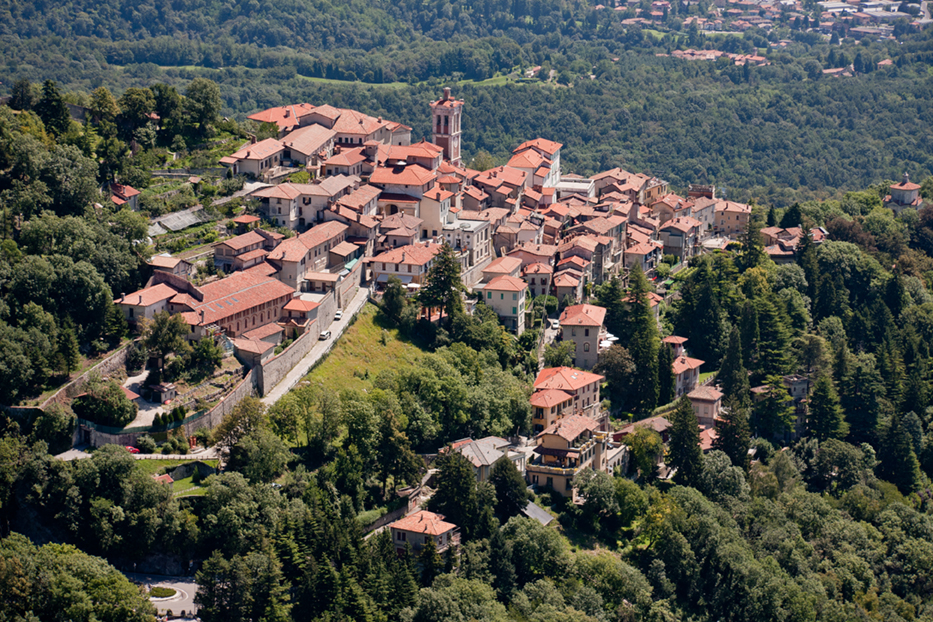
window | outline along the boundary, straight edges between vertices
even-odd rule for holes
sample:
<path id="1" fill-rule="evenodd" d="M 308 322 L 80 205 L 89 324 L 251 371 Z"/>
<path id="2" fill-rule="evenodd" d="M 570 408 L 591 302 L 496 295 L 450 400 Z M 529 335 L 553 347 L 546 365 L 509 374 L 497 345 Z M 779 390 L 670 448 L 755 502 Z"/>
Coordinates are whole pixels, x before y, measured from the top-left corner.
<path id="1" fill-rule="evenodd" d="M 504 300 L 504 293 L 500 293 L 500 300 Z"/>
<path id="2" fill-rule="evenodd" d="M 584 352 L 589 352 L 590 350 L 590 346 L 589 342 L 585 342 L 584 345 Z"/>
<path id="3" fill-rule="evenodd" d="M 407 266 L 408 269 L 408 273 L 411 273 L 412 271 L 412 266 L 410 265 Z"/>
<path id="4" fill-rule="evenodd" d="M 408 535 L 404 532 L 400 531 L 396 534 L 398 540 L 403 542 L 406 541 L 406 535 Z"/>
<path id="5" fill-rule="evenodd" d="M 516 307 L 512 307 L 512 314 L 515 315 L 517 314 L 517 309 Z"/>
<path id="6" fill-rule="evenodd" d="M 513 293 L 512 298 L 513 300 L 517 300 L 517 293 Z"/>
<path id="7" fill-rule="evenodd" d="M 134 310 L 133 308 L 129 308 L 129 317 L 134 317 Z"/>
<path id="8" fill-rule="evenodd" d="M 487 299 L 491 299 L 492 297 L 492 292 L 487 292 Z"/>
<path id="9" fill-rule="evenodd" d="M 585 336 L 588 337 L 589 337 L 589 331 L 590 333 L 589 329 L 585 329 Z"/>
<path id="10" fill-rule="evenodd" d="M 575 337 L 576 335 L 576 333 L 575 328 L 572 328 L 571 331 L 571 336 Z"/>
<path id="11" fill-rule="evenodd" d="M 566 479 L 565 480 L 565 484 L 566 490 L 571 490 L 572 488 L 572 484 L 570 479 L 568 478 Z"/>

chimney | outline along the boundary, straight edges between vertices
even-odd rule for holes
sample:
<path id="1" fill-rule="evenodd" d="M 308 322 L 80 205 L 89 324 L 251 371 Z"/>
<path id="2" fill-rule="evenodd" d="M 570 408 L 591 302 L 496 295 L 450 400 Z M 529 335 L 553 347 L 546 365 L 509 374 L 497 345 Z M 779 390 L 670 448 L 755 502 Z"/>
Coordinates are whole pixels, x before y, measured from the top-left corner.
<path id="1" fill-rule="evenodd" d="M 903 178 L 902 183 L 905 184 L 909 183 L 909 175 L 906 171 L 903 176 Z"/>
<path id="2" fill-rule="evenodd" d="M 205 315 L 203 310 L 200 310 L 199 315 L 200 319 L 200 323 L 203 324 L 204 320 L 204 315 Z"/>
<path id="3" fill-rule="evenodd" d="M 250 135 L 250 144 L 255 144 L 257 143 L 257 139 L 255 135 Z"/>
<path id="4" fill-rule="evenodd" d="M 443 99 L 446 101 L 451 99 L 451 90 L 448 86 L 443 89 Z"/>
<path id="5" fill-rule="evenodd" d="M 139 297 L 139 301 L 138 304 L 141 305 L 142 305 L 143 299 L 142 295 L 140 293 Z"/>
<path id="6" fill-rule="evenodd" d="M 121 293 L 120 298 L 121 302 L 125 301 L 126 297 L 126 295 L 125 293 Z"/>
<path id="7" fill-rule="evenodd" d="M 289 118 L 290 116 L 290 109 L 287 108 L 285 111 L 284 118 Z"/>

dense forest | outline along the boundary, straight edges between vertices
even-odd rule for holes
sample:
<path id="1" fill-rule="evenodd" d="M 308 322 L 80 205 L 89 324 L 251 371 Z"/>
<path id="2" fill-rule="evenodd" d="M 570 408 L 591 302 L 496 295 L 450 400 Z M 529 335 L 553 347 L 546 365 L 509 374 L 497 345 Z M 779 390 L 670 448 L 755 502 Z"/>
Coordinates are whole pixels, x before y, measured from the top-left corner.
<path id="1" fill-rule="evenodd" d="M 929 142 L 931 84 L 928 70 L 933 56 L 933 28 L 897 40 L 825 42 L 818 34 L 782 27 L 767 36 L 753 30 L 737 36 L 702 35 L 693 27 L 663 33 L 619 25 L 617 15 L 575 2 L 330 3 L 306 1 L 288 4 L 265 2 L 88 3 L 34 4 L 8 1 L 0 5 L 0 32 L 7 89 L 18 79 L 59 81 L 74 103 L 87 104 L 92 90 L 103 85 L 116 92 L 166 83 L 180 89 L 197 76 L 222 84 L 223 114 L 240 118 L 259 109 L 300 101 L 346 106 L 413 125 L 415 138 L 428 134 L 428 102 L 447 84 L 467 101 L 463 146 L 468 157 L 486 151 L 502 162 L 512 147 L 531 136 L 559 137 L 565 144 L 565 169 L 587 175 L 616 165 L 665 177 L 680 189 L 691 183 L 714 183 L 728 190 L 730 198 L 767 200 L 783 208 L 798 200 L 831 197 L 909 172 L 916 180 L 933 172 Z M 770 66 L 736 66 L 729 61 L 695 62 L 655 56 L 688 47 L 767 55 Z M 851 66 L 857 75 L 842 79 L 823 76 L 822 69 Z M 681 18 L 704 8 L 693 4 L 671 10 Z M 876 63 L 890 57 L 895 65 L 877 70 Z M 770 48 L 781 37 L 787 46 Z M 542 67 L 526 79 L 525 70 Z"/>

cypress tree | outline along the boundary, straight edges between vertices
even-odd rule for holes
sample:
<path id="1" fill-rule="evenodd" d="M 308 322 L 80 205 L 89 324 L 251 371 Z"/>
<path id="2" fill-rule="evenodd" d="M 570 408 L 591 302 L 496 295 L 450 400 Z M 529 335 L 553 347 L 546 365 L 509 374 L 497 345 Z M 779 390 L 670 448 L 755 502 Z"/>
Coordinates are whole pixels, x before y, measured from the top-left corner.
<path id="1" fill-rule="evenodd" d="M 713 442 L 713 448 L 724 452 L 731 460 L 733 465 L 748 470 L 749 465 L 748 452 L 750 444 L 749 408 L 746 404 L 734 398 L 724 398 L 723 406 L 716 428 L 717 435 Z"/>
<path id="2" fill-rule="evenodd" d="M 42 96 L 33 109 L 42 120 L 48 130 L 56 136 L 61 136 L 67 132 L 71 124 L 70 114 L 56 83 L 47 79 L 42 86 Z"/>
<path id="3" fill-rule="evenodd" d="M 750 397 L 749 392 L 750 388 L 748 374 L 743 364 L 741 342 L 738 328 L 733 328 L 730 334 L 728 347 L 718 374 L 717 379 L 726 399 L 731 399 L 742 405 L 747 405 Z"/>
<path id="4" fill-rule="evenodd" d="M 606 308 L 606 315 L 604 320 L 604 324 L 608 332 L 612 333 L 618 336 L 624 335 L 626 313 L 623 298 L 623 289 L 620 281 L 617 277 L 613 277 L 610 281 L 599 287 L 597 293 L 597 305 Z"/>
<path id="5" fill-rule="evenodd" d="M 757 360 L 758 346 L 760 338 L 760 333 L 757 309 L 751 301 L 746 301 L 742 309 L 739 326 L 741 342 L 742 361 L 745 368 L 750 369 L 756 364 Z"/>
<path id="6" fill-rule="evenodd" d="M 437 576 L 442 573 L 444 564 L 443 560 L 439 554 L 433 537 L 428 536 L 419 556 L 422 568 L 421 575 L 421 584 L 425 587 L 430 587 Z"/>
<path id="7" fill-rule="evenodd" d="M 461 280 L 460 263 L 450 245 L 445 242 L 441 251 L 435 257 L 434 262 L 426 276 L 426 282 L 419 294 L 419 300 L 424 308 L 440 308 L 446 313 L 448 328 L 452 323 L 454 317 L 463 313 L 463 307 L 461 293 L 465 288 Z"/>
<path id="8" fill-rule="evenodd" d="M 884 390 L 883 383 L 876 367 L 874 355 L 861 353 L 854 358 L 850 373 L 846 374 L 841 385 L 842 389 L 841 402 L 849 428 L 848 441 L 856 446 L 862 443 L 876 444 L 878 422 Z"/>
<path id="9" fill-rule="evenodd" d="M 702 453 L 699 446 L 699 428 L 698 421 L 691 402 L 687 397 L 683 395 L 678 402 L 676 409 L 670 417 L 671 426 L 667 460 L 668 466 L 677 469 L 676 478 L 679 483 L 688 486 L 695 486 L 702 471 Z"/>
<path id="10" fill-rule="evenodd" d="M 658 403 L 662 405 L 672 402 L 674 399 L 676 387 L 676 379 L 673 372 L 673 361 L 674 363 L 673 349 L 669 344 L 662 343 L 659 348 L 658 375 L 658 384 L 659 390 Z"/>
<path id="11" fill-rule="evenodd" d="M 788 228 L 802 226 L 803 224 L 803 215 L 801 211 L 799 203 L 794 203 L 791 207 L 786 210 L 783 215 L 779 226 L 782 228 Z"/>
<path id="12" fill-rule="evenodd" d="M 656 407 L 659 393 L 658 380 L 658 354 L 660 342 L 658 334 L 657 323 L 651 310 L 648 296 L 649 290 L 648 282 L 639 265 L 635 264 L 630 276 L 631 285 L 629 294 L 630 314 L 632 330 L 631 335 L 630 350 L 635 366 L 632 385 L 632 394 L 637 402 L 632 405 L 636 412 L 647 414 Z"/>
<path id="13" fill-rule="evenodd" d="M 830 438 L 841 439 L 848 433 L 848 426 L 845 422 L 837 393 L 828 375 L 823 374 L 819 378 L 809 399 L 809 410 L 807 420 L 807 433 L 822 442 Z"/>
<path id="14" fill-rule="evenodd" d="M 777 226 L 777 220 L 775 206 L 771 205 L 768 211 L 766 222 L 767 227 L 773 227 Z"/>
<path id="15" fill-rule="evenodd" d="M 766 378 L 767 390 L 763 398 L 754 405 L 754 426 L 756 434 L 768 438 L 781 434 L 790 429 L 794 422 L 794 411 L 792 405 L 792 401 L 781 376 L 774 375 Z"/>
<path id="16" fill-rule="evenodd" d="M 789 367 L 789 359 L 790 333 L 786 316 L 780 307 L 776 305 L 768 297 L 762 297 L 757 300 L 758 320 L 760 334 L 759 349 L 759 360 L 754 368 L 760 376 L 781 375 L 785 374 Z"/>
<path id="17" fill-rule="evenodd" d="M 921 481 L 921 477 L 918 460 L 912 446 L 912 441 L 903 424 L 901 413 L 895 412 L 892 416 L 883 438 L 879 453 L 880 460 L 878 470 L 879 477 L 896 485 L 901 492 L 907 494 L 918 489 Z"/>
<path id="18" fill-rule="evenodd" d="M 811 305 L 815 305 L 819 293 L 820 275 L 816 252 L 816 248 L 813 243 L 811 235 L 808 231 L 801 237 L 796 249 L 797 263 L 804 271 L 804 276 L 807 282 L 807 287 L 806 294 L 811 301 Z M 814 320 L 817 319 L 814 313 Z"/>

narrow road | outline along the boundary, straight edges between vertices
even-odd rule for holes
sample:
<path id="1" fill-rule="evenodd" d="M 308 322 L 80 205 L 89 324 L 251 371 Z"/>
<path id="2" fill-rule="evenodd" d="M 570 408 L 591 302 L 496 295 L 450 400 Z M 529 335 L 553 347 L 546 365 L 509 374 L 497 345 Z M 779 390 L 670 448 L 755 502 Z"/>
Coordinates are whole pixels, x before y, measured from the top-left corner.
<path id="1" fill-rule="evenodd" d="M 128 572 L 124 574 L 134 583 L 171 588 L 176 590 L 176 594 L 172 597 L 156 599 L 149 599 L 161 614 L 170 610 L 177 616 L 183 611 L 187 614 L 195 612 L 198 608 L 194 601 L 198 586 L 194 581 L 194 577 L 178 577 Z"/>
<path id="2" fill-rule="evenodd" d="M 333 334 L 330 338 L 315 345 L 303 359 L 285 376 L 281 382 L 260 400 L 268 407 L 271 406 L 296 385 L 321 358 L 327 354 L 334 346 L 339 338 L 345 331 L 349 325 L 351 320 L 362 308 L 368 299 L 369 289 L 362 286 L 344 311 L 343 318 L 332 323 L 328 328 Z"/>

